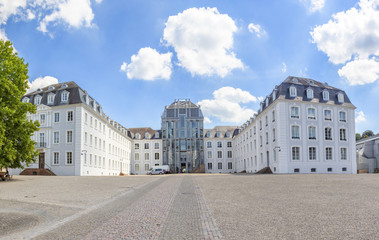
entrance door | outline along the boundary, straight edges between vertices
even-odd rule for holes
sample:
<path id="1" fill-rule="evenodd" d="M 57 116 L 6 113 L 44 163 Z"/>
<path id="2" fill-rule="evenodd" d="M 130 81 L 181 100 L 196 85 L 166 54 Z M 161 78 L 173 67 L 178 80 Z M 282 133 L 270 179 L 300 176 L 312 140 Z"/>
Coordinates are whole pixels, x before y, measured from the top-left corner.
<path id="1" fill-rule="evenodd" d="M 45 164 L 45 153 L 39 153 L 39 168 L 42 169 L 44 168 Z"/>

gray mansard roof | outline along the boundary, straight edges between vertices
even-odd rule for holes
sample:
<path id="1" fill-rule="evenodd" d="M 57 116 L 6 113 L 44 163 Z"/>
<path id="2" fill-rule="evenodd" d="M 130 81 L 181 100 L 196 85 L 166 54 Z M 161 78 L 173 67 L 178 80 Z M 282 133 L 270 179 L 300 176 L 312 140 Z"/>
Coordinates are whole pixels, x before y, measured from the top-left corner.
<path id="1" fill-rule="evenodd" d="M 238 126 L 216 126 L 212 129 L 204 129 L 204 137 L 205 139 L 210 138 L 233 138 L 234 136 L 238 134 Z M 231 133 L 229 137 L 227 136 L 227 132 Z M 219 134 L 221 135 L 217 136 L 217 132 L 221 133 Z"/>
<path id="2" fill-rule="evenodd" d="M 176 99 L 171 105 L 165 107 L 164 111 L 162 115 L 162 118 L 178 118 L 180 113 L 181 114 L 186 114 L 186 117 L 201 119 L 203 119 L 203 116 L 199 105 L 197 105 L 191 102 L 190 99 L 180 100 Z"/>
<path id="3" fill-rule="evenodd" d="M 143 127 L 139 128 L 129 128 L 128 130 L 130 131 L 131 135 L 130 137 L 134 139 L 139 139 L 138 138 L 136 138 L 137 132 L 140 136 L 139 140 L 140 139 L 151 139 L 152 140 L 157 139 L 161 139 L 161 137 L 160 130 L 153 130 L 152 128 L 148 127 Z M 149 137 L 147 138 L 146 137 L 146 133 L 148 133 Z M 156 136 L 156 133 L 158 133 L 158 136 Z"/>

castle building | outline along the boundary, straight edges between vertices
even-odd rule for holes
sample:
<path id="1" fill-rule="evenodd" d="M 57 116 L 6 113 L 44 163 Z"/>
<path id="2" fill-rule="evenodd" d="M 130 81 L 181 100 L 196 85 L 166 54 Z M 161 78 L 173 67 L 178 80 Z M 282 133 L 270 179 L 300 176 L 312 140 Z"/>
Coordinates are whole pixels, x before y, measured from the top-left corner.
<path id="1" fill-rule="evenodd" d="M 150 128 L 127 128 L 109 118 L 104 112 L 100 104 L 85 91 L 73 82 L 54 84 L 25 95 L 21 101 L 37 105 L 37 113 L 28 115 L 29 120 L 38 120 L 41 128 L 32 137 L 39 152 L 39 159 L 25 170 L 35 174 L 42 174 L 46 169 L 57 175 L 74 175 L 78 176 L 95 175 L 146 174 L 152 166 L 168 165 L 171 172 L 188 173 L 204 172 L 209 173 L 259 172 L 268 169 L 274 173 L 357 173 L 355 130 L 355 108 L 344 91 L 311 79 L 290 76 L 274 89 L 261 103 L 257 113 L 240 126 L 217 126 L 212 129 L 204 129 L 204 120 L 200 105 L 193 104 L 189 99 L 177 100 L 165 107 L 161 119 L 161 130 L 154 130 Z M 12 174 L 19 174 L 22 169 L 11 169 Z"/>

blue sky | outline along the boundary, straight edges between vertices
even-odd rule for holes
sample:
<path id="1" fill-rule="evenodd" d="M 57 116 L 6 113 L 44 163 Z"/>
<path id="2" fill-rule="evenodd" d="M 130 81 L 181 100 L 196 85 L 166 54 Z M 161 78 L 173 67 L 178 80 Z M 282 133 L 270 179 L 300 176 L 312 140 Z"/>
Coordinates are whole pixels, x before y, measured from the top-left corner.
<path id="1" fill-rule="evenodd" d="M 0 0 L 0 38 L 12 40 L 16 50 L 29 64 L 29 79 L 32 88 L 58 82 L 74 81 L 98 101 L 109 116 L 127 127 L 140 127 L 149 126 L 155 129 L 160 129 L 160 117 L 165 105 L 169 105 L 176 99 L 188 98 L 202 106 L 207 128 L 219 125 L 240 125 L 259 108 L 260 99 L 268 94 L 289 75 L 311 78 L 345 90 L 356 109 L 356 132 L 362 132 L 367 129 L 379 132 L 379 113 L 375 104 L 379 101 L 379 0 L 284 0 L 262 1 L 255 0 L 237 1 L 172 1 L 150 1 L 138 0 L 122 1 L 100 0 Z"/>

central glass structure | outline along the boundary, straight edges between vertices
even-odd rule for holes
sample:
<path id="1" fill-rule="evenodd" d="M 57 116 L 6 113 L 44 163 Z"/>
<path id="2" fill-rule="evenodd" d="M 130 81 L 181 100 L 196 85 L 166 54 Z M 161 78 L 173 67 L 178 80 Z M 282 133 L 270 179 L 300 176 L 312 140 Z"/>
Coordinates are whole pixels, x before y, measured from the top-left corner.
<path id="1" fill-rule="evenodd" d="M 204 166 L 203 139 L 203 116 L 199 106 L 193 103 L 188 99 L 183 100 L 175 100 L 171 105 L 166 106 L 161 118 L 162 124 L 163 156 L 163 165 L 169 165 L 170 171 L 179 173 L 186 172 L 203 172 Z"/>

